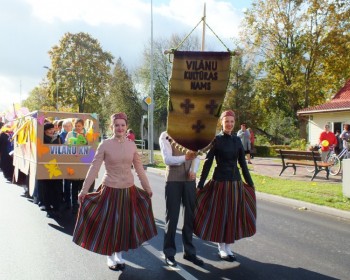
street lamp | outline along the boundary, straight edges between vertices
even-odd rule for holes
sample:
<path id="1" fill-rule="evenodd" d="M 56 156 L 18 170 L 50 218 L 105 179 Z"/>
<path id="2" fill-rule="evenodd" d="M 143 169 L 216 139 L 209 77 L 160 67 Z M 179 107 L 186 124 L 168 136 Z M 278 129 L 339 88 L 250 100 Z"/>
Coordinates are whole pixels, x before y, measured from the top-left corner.
<path id="1" fill-rule="evenodd" d="M 59 75 L 62 71 L 71 70 L 71 68 L 67 68 L 63 69 L 56 71 L 56 111 L 58 111 L 58 92 L 59 78 L 58 80 Z M 43 68 L 45 68 L 49 70 L 53 71 L 55 71 L 50 68 L 51 67 L 46 66 L 43 66 Z"/>

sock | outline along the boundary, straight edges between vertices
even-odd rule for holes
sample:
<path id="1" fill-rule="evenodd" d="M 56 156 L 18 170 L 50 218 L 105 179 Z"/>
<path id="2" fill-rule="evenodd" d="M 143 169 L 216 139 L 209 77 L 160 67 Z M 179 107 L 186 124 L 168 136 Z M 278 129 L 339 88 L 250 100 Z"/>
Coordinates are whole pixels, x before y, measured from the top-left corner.
<path id="1" fill-rule="evenodd" d="M 218 247 L 219 253 L 222 257 L 226 257 L 228 255 L 226 251 L 225 245 L 227 244 L 223 243 L 218 243 Z"/>
<path id="2" fill-rule="evenodd" d="M 114 252 L 111 256 L 107 256 L 107 265 L 110 266 L 116 265 L 116 263 L 114 259 Z"/>
<path id="3" fill-rule="evenodd" d="M 235 254 L 231 251 L 230 244 L 225 244 L 225 250 L 227 254 L 232 256 L 233 255 Z"/>
<path id="4" fill-rule="evenodd" d="M 114 256 L 114 260 L 118 263 L 120 264 L 125 263 L 125 261 L 122 257 L 122 252 L 116 252 Z"/>

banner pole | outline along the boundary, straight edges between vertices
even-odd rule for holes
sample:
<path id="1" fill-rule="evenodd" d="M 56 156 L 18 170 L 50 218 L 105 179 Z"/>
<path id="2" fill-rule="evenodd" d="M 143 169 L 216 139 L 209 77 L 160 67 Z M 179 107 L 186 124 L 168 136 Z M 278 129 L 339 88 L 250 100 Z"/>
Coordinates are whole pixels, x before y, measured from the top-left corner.
<path id="1" fill-rule="evenodd" d="M 206 3 L 204 3 L 204 7 L 203 16 L 202 21 L 203 19 L 203 24 L 202 39 L 202 46 L 201 51 L 204 51 L 205 49 L 205 34 L 206 18 Z"/>

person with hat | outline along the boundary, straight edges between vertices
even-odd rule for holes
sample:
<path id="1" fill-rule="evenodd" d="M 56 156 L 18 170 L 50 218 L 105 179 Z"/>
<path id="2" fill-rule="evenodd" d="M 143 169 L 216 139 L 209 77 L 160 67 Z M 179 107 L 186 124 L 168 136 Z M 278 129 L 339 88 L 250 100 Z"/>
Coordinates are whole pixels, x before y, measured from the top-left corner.
<path id="1" fill-rule="evenodd" d="M 157 234 L 152 208 L 151 198 L 153 193 L 145 173 L 142 162 L 135 143 L 126 138 L 127 122 L 127 116 L 124 112 L 111 115 L 111 123 L 110 127 L 114 136 L 101 142 L 98 147 L 96 153 L 89 169 L 78 197 L 80 205 L 73 235 L 73 242 L 87 250 L 107 256 L 107 264 L 109 269 L 117 271 L 125 269 L 125 262 L 121 252 L 137 248 Z M 106 170 L 99 187 L 96 192 L 88 193 L 90 187 L 97 176 L 103 161 Z M 131 167 L 132 163 L 140 180 L 143 190 L 135 186 Z"/>
<path id="2" fill-rule="evenodd" d="M 324 130 L 320 135 L 319 140 L 319 144 L 321 147 L 321 155 L 322 161 L 326 161 L 328 155 L 330 151 L 330 147 L 332 149 L 337 145 L 337 141 L 336 137 L 334 133 L 330 131 L 330 127 L 328 123 L 324 126 Z"/>
<path id="3" fill-rule="evenodd" d="M 231 110 L 223 112 L 220 117 L 222 127 L 222 131 L 216 136 L 206 157 L 197 187 L 199 189 L 197 193 L 194 226 L 194 233 L 201 239 L 218 243 L 218 250 L 219 258 L 226 261 L 235 261 L 236 257 L 231 249 L 231 245 L 237 240 L 254 235 L 256 231 L 256 201 L 254 184 L 250 175 L 245 158 L 245 152 L 240 138 L 234 135 L 233 131 L 235 122 L 235 113 Z M 205 184 L 208 175 L 215 157 L 216 165 L 212 178 Z M 239 163 L 244 179 L 246 183 L 243 182 L 238 167 Z"/>

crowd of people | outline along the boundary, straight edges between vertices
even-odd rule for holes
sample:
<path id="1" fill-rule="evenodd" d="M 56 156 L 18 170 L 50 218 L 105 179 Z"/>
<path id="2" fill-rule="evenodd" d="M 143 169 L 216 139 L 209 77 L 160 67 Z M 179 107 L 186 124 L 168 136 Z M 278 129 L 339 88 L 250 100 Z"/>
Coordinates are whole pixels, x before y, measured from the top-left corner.
<path id="1" fill-rule="evenodd" d="M 203 240 L 217 243 L 218 257 L 222 260 L 232 262 L 238 260 L 232 248 L 235 241 L 255 235 L 256 229 L 256 205 L 255 188 L 247 164 L 251 164 L 251 151 L 254 146 L 254 133 L 242 122 L 237 134 L 233 133 L 235 122 L 235 113 L 230 109 L 220 115 L 221 131 L 215 137 L 206 155 L 202 171 L 197 182 L 198 156 L 194 151 L 178 149 L 178 145 L 165 131 L 160 135 L 159 142 L 162 157 L 166 166 L 165 183 L 165 221 L 163 247 L 166 266 L 177 267 L 176 257 L 177 249 L 175 239 L 181 206 L 185 209 L 182 231 L 183 258 L 199 266 L 204 266 L 204 261 L 198 257 L 193 238 L 194 234 Z M 63 180 L 53 179 L 37 180 L 33 196 L 40 209 L 47 211 L 47 217 L 59 218 L 62 209 L 72 209 L 72 213 L 77 215 L 72 241 L 86 250 L 107 256 L 107 267 L 112 270 L 125 270 L 125 262 L 123 252 L 140 247 L 145 242 L 158 234 L 153 214 L 152 199 L 153 192 L 143 167 L 135 142 L 135 134 L 128 127 L 128 116 L 124 113 L 116 113 L 111 116 L 110 128 L 113 135 L 99 144 L 85 179 L 77 180 Z M 80 146 L 88 143 L 83 119 L 66 119 L 58 121 L 44 123 L 44 144 L 76 144 L 78 138 Z M 11 127 L 0 123 L 0 166 L 4 175 L 10 182 L 13 178 L 13 169 L 11 152 L 13 148 Z M 350 126 L 345 123 L 343 131 L 335 134 L 330 131 L 330 127 L 327 123 L 319 138 L 319 142 L 322 148 L 322 156 L 326 157 L 330 147 L 349 148 L 350 134 Z M 94 182 L 103 162 L 106 168 L 101 185 L 94 191 Z M 132 167 L 138 176 L 142 189 L 135 185 Z M 212 177 L 208 178 L 214 159 L 216 164 Z"/>
<path id="2" fill-rule="evenodd" d="M 318 144 L 321 148 L 321 156 L 323 161 L 326 161 L 329 154 L 332 149 L 334 149 L 335 154 L 339 154 L 345 147 L 348 151 L 350 147 L 350 145 L 349 147 L 350 137 L 350 125 L 348 124 L 344 124 L 343 126 L 343 130 L 341 133 L 338 129 L 335 134 L 330 130 L 330 126 L 329 124 L 325 124 L 324 129 L 321 133 L 319 139 L 319 144 Z"/>
<path id="3" fill-rule="evenodd" d="M 84 180 L 52 179 L 36 180 L 33 195 L 33 202 L 39 206 L 40 210 L 47 212 L 47 217 L 52 218 L 60 217 L 64 209 L 72 209 L 72 213 L 76 214 L 79 206 L 78 201 L 78 194 L 81 189 Z M 76 139 L 80 136 L 80 144 L 87 144 L 86 133 L 84 126 L 84 120 L 78 118 L 76 119 L 68 119 L 51 121 L 46 118 L 44 123 L 43 144 L 66 144 L 70 143 L 72 139 Z M 12 139 L 14 126 L 10 123 L 4 124 L 0 121 L 0 167 L 5 178 L 10 182 L 14 182 L 13 149 L 14 142 Z M 19 171 L 19 177 L 25 177 L 25 175 Z M 25 194 L 28 195 L 28 189 L 25 185 Z M 27 183 L 24 178 L 23 186 Z M 95 186 L 92 183 L 90 190 Z"/>
<path id="4" fill-rule="evenodd" d="M 173 267 L 178 266 L 175 257 L 177 250 L 175 239 L 181 206 L 184 208 L 184 222 L 182 230 L 183 258 L 199 266 L 204 265 L 204 261 L 198 257 L 193 239 L 194 233 L 201 239 L 218 243 L 219 259 L 234 262 L 236 257 L 232 250 L 233 243 L 242 238 L 252 236 L 255 232 L 256 207 L 254 185 L 247 166 L 246 158 L 251 148 L 250 135 L 242 124 L 243 137 L 234 134 L 235 115 L 233 111 L 224 111 L 220 118 L 222 130 L 215 138 L 205 160 L 204 166 L 199 182 L 196 182 L 196 173 L 198 169 L 198 158 L 196 153 L 192 151 L 184 152 L 176 148 L 176 144 L 166 132 L 162 133 L 159 140 L 163 160 L 166 165 L 165 188 L 165 205 L 166 209 L 163 248 L 166 265 Z M 47 211 L 47 217 L 59 218 L 63 209 L 72 209 L 72 213 L 77 213 L 75 228 L 73 234 L 73 242 L 85 249 L 99 254 L 106 255 L 108 268 L 112 270 L 125 270 L 125 261 L 122 253 L 140 247 L 144 242 L 158 235 L 152 208 L 152 190 L 143 167 L 135 142 L 135 136 L 128 126 L 128 118 L 123 112 L 111 115 L 111 130 L 114 135 L 100 143 L 84 180 L 63 180 L 53 179 L 37 180 L 33 196 L 40 209 Z M 44 122 L 44 144 L 69 144 L 72 139 L 84 138 L 83 144 L 87 144 L 83 119 Z M 105 172 L 101 184 L 96 190 L 92 187 L 103 162 L 105 166 Z M 218 164 L 211 179 L 206 182 L 214 157 Z M 135 185 L 132 166 L 138 176 L 142 189 Z M 242 169 L 243 181 L 237 167 Z M 197 162 L 197 167 L 193 168 L 193 162 Z M 7 150 L 1 154 L 9 154 Z M 8 140 L 12 137 L 6 134 Z M 215 223 L 215 227 L 209 226 Z"/>

